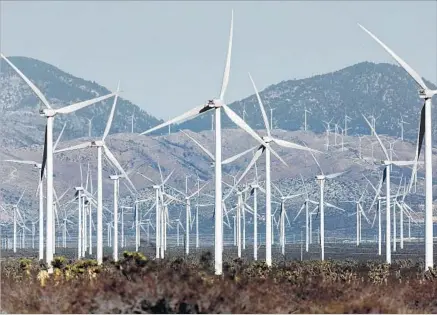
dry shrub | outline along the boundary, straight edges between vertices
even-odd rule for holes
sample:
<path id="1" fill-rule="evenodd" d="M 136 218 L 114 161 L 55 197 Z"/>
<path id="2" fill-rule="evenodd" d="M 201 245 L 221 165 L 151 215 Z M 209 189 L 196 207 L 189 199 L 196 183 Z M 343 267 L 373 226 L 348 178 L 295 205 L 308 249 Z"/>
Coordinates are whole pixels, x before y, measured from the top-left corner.
<path id="1" fill-rule="evenodd" d="M 215 276 L 212 267 L 212 257 L 210 253 L 204 253 L 199 260 L 178 258 L 156 261 L 137 253 L 125 252 L 122 259 L 116 263 L 107 259 L 101 267 L 91 260 L 74 261 L 58 258 L 54 261 L 55 273 L 48 278 L 43 287 L 38 277 L 46 268 L 35 261 L 21 260 L 7 260 L 1 267 L 2 284 L 1 297 L 3 311 L 10 313 L 401 313 L 437 313 L 437 273 L 432 270 L 418 277 L 418 266 L 408 261 L 401 261 L 390 266 L 382 264 L 347 261 L 336 262 L 332 261 L 290 261 L 269 267 L 262 262 L 247 263 L 239 259 L 224 262 L 224 276 Z"/>

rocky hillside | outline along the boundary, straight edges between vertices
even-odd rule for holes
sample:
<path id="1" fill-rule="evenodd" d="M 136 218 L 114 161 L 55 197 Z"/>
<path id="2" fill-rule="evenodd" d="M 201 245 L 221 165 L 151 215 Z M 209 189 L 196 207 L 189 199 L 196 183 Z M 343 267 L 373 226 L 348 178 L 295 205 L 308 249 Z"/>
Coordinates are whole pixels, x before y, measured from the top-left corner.
<path id="1" fill-rule="evenodd" d="M 269 105 L 273 108 L 275 134 L 281 139 L 303 143 L 325 152 L 319 156 L 324 173 L 348 171 L 345 175 L 326 183 L 326 200 L 352 212 L 355 206 L 345 202 L 358 198 L 367 183 L 362 174 L 368 175 L 376 185 L 380 169 L 358 158 L 360 149 L 358 134 L 370 134 L 361 114 L 378 116 L 376 124 L 379 133 L 390 135 L 383 141 L 394 141 L 400 134 L 399 120 L 401 112 L 409 125 L 404 125 L 406 140 L 415 140 L 420 102 L 415 85 L 401 68 L 393 65 L 364 62 L 332 73 L 301 80 L 286 81 L 267 87 L 261 94 L 268 112 Z M 132 171 L 131 178 L 142 196 L 150 196 L 151 183 L 135 172 L 140 172 L 156 181 L 160 181 L 158 161 L 165 176 L 175 170 L 169 183 L 180 190 L 185 188 L 186 175 L 192 175 L 188 180 L 190 190 L 197 184 L 193 175 L 197 173 L 202 180 L 211 182 L 213 175 L 210 159 L 179 131 L 168 135 L 148 137 L 130 133 L 132 112 L 135 116 L 135 132 L 143 131 L 161 122 L 122 97 L 118 104 L 112 129 L 107 141 L 108 145 L 125 168 Z M 7 64 L 0 62 L 0 159 L 41 159 L 44 121 L 38 114 L 38 101 L 29 89 Z M 110 91 L 96 83 L 77 78 L 41 61 L 22 57 L 11 57 L 12 61 L 38 85 L 56 107 L 106 94 Z M 296 151 L 277 148 L 278 152 L 288 164 L 288 169 L 272 157 L 272 178 L 284 192 L 304 192 L 300 178 L 300 173 L 305 179 L 312 199 L 318 199 L 318 187 L 314 179 L 319 170 L 309 154 Z M 0 197 L 3 203 L 15 203 L 25 188 L 20 207 L 29 219 L 35 218 L 37 206 L 36 192 L 38 174 L 30 167 L 24 167 L 6 163 L 0 163 Z M 91 136 L 96 137 L 102 134 L 110 109 L 110 100 L 104 105 L 96 105 L 73 114 L 56 117 L 55 137 L 67 120 L 67 127 L 59 147 L 65 147 L 88 139 L 88 118 L 93 117 Z M 55 187 L 59 195 L 70 188 L 62 201 L 70 200 L 74 194 L 71 188 L 80 184 L 79 162 L 82 166 L 84 178 L 88 162 L 94 179 L 92 185 L 96 188 L 96 153 L 93 148 L 78 152 L 58 153 L 55 158 Z M 226 129 L 235 126 L 228 120 L 224 118 L 223 145 L 223 157 L 226 158 L 257 144 L 242 131 Z M 174 127 L 172 131 L 182 128 L 198 131 L 193 136 L 214 152 L 210 114 Z M 242 116 L 256 129 L 264 129 L 256 98 L 252 96 L 229 105 Z M 344 128 L 344 112 L 352 119 L 348 123 L 348 136 L 344 137 L 344 149 L 341 148 L 341 137 L 330 136 L 331 147 L 326 151 L 326 138 L 321 120 L 331 120 Z M 249 154 L 224 168 L 224 180 L 231 184 L 233 174 L 241 173 L 251 158 Z M 398 142 L 394 146 L 395 157 L 401 159 L 412 159 L 414 155 L 414 141 Z M 107 177 L 115 171 L 106 163 L 104 170 L 104 193 L 105 205 L 110 209 L 112 202 L 112 184 Z M 334 216 L 327 216 L 327 227 L 332 229 L 340 225 L 352 228 L 353 218 L 338 213 Z M 392 193 L 396 192 L 401 175 L 406 176 L 411 172 L 408 168 L 394 168 Z M 371 143 L 376 140 L 366 136 L 362 141 L 362 156 L 372 157 Z M 419 179 L 417 195 L 409 196 L 408 201 L 416 205 L 423 202 L 422 189 L 423 182 Z M 298 131 L 303 127 L 304 107 L 312 111 L 308 116 L 309 132 Z M 303 202 L 301 198 L 289 203 L 290 219 Z M 122 202 L 127 204 L 132 200 L 126 187 L 121 185 Z M 212 207 L 201 208 L 201 216 L 209 222 L 212 216 Z M 258 171 L 262 179 L 264 172 L 264 158 L 260 157 Z M 383 154 L 376 143 L 373 157 L 381 159 Z M 369 186 L 365 201 L 369 204 L 373 193 Z M 1 211 L 0 220 L 7 220 L 11 217 Z M 211 193 L 213 188 L 211 183 L 204 191 Z M 209 203 L 213 200 L 206 196 L 202 202 Z M 181 206 L 173 208 L 178 217 Z M 251 171 L 247 178 L 252 180 L 255 174 Z M 229 208 L 236 202 L 229 198 Z"/>
<path id="2" fill-rule="evenodd" d="M 192 175 L 188 180 L 189 191 L 194 191 L 197 183 L 196 174 L 204 181 L 209 181 L 209 185 L 204 189 L 205 193 L 213 194 L 211 160 L 196 145 L 183 134 L 179 132 L 168 136 L 148 137 L 135 134 L 116 134 L 108 137 L 107 143 L 126 170 L 131 170 L 131 178 L 140 193 L 140 197 L 152 197 L 151 183 L 136 172 L 142 173 L 156 182 L 160 182 L 159 163 L 164 177 L 175 170 L 168 184 L 184 192 L 186 175 Z M 279 138 L 300 143 L 305 142 L 311 147 L 325 152 L 317 156 L 325 174 L 343 171 L 348 172 L 344 175 L 326 183 L 325 200 L 342 207 L 350 213 L 354 211 L 355 204 L 345 202 L 358 199 L 367 184 L 363 174 L 369 177 L 375 186 L 381 173 L 380 169 L 363 160 L 358 159 L 359 143 L 356 137 L 350 136 L 345 138 L 346 145 L 343 150 L 338 146 L 325 150 L 325 136 L 297 131 L 276 130 L 274 134 Z M 313 177 L 320 172 L 310 154 L 292 150 L 277 148 L 278 152 L 288 164 L 288 168 L 281 164 L 276 158 L 272 157 L 272 178 L 284 195 L 290 193 L 305 193 L 300 176 L 304 177 L 310 197 L 314 200 L 318 200 L 319 188 Z M 80 185 L 81 179 L 79 162 L 82 166 L 84 186 L 88 162 L 92 173 L 94 191 L 97 186 L 95 177 L 97 157 L 95 149 L 91 148 L 80 151 L 59 153 L 55 155 L 55 187 L 59 195 L 68 190 L 63 202 L 70 200 L 73 196 L 73 187 Z M 3 162 L 0 167 L 0 172 L 3 180 L 1 194 L 4 202 L 16 202 L 23 190 L 26 189 L 21 205 L 24 212 L 30 217 L 35 217 L 37 206 L 36 188 L 38 175 L 31 167 L 21 167 Z M 241 130 L 225 130 L 223 136 L 223 157 L 227 158 L 257 144 Z M 0 159 L 38 159 L 42 150 L 41 145 L 30 148 L 0 150 Z M 224 168 L 224 180 L 228 183 L 233 183 L 232 175 L 240 174 L 252 157 L 250 153 Z M 347 226 L 354 218 L 346 216 L 337 210 L 327 210 L 328 229 Z M 108 177 L 115 172 L 109 164 L 105 162 L 104 171 L 104 196 L 105 204 L 110 210 L 112 206 L 112 183 Z M 407 142 L 398 142 L 395 146 L 395 152 L 399 159 L 413 159 L 414 145 Z M 393 168 L 392 185 L 395 194 L 401 176 L 408 177 L 411 171 L 407 168 Z M 198 134 L 190 134 L 212 151 L 213 135 L 211 131 L 205 131 Z M 294 218 L 305 197 L 300 197 L 287 203 L 290 218 Z M 417 195 L 412 196 L 407 200 L 413 204 L 423 202 L 422 188 L 423 182 L 419 179 Z M 372 153 L 369 143 L 373 140 L 369 137 L 362 140 L 362 155 L 370 157 Z M 132 197 L 124 184 L 121 184 L 122 203 L 131 205 Z M 203 207 L 200 211 L 201 217 L 209 222 L 212 218 L 212 207 Z M 264 179 L 264 157 L 260 157 L 257 167 L 262 182 Z M 369 185 L 364 200 L 368 208 L 374 193 Z M 172 206 L 169 211 L 178 219 L 183 206 Z M 71 146 L 87 139 L 83 138 L 64 142 L 59 147 Z M 375 145 L 374 158 L 382 158 L 382 152 Z M 212 203 L 213 199 L 204 195 L 200 203 Z M 235 204 L 235 199 L 231 198 L 226 202 L 229 209 Z M 247 177 L 248 182 L 256 177 L 252 170 Z M 263 197 L 260 193 L 259 199 L 260 209 L 263 208 Z M 72 204 L 67 212 L 75 212 L 77 207 Z M 273 190 L 278 203 L 280 195 L 277 191 Z M 331 143 L 334 143 L 334 135 L 331 135 Z M 142 211 L 151 206 L 151 201 Z M 393 139 L 383 138 L 388 141 Z"/>
<path id="3" fill-rule="evenodd" d="M 368 134 L 369 130 L 361 114 L 368 116 L 373 115 L 377 118 L 376 125 L 378 133 L 386 134 L 396 137 L 400 137 L 401 129 L 399 124 L 402 114 L 404 119 L 408 124 L 404 124 L 404 138 L 412 140 L 416 139 L 420 111 L 422 103 L 418 96 L 418 89 L 415 83 L 402 68 L 390 64 L 364 62 L 330 73 L 299 80 L 288 80 L 270 86 L 263 90 L 260 94 L 270 119 L 270 108 L 273 108 L 273 120 L 275 128 L 287 130 L 302 130 L 304 126 L 304 109 L 311 111 L 307 117 L 309 130 L 319 133 L 326 131 L 326 125 L 322 121 L 332 121 L 331 128 L 334 129 L 334 124 L 338 124 L 340 128 L 345 128 L 345 114 L 351 118 L 347 124 L 348 134 Z M 229 104 L 241 116 L 245 113 L 245 118 L 252 127 L 264 128 L 255 94 L 242 100 Z M 197 131 L 211 128 L 211 120 L 209 114 L 204 117 L 182 124 L 180 128 L 189 128 Z M 226 118 L 224 124 L 227 128 L 234 125 Z M 432 118 L 437 119 L 437 114 L 434 110 Z M 428 85 L 435 88 L 433 84 L 425 80 Z"/>
<path id="4" fill-rule="evenodd" d="M 39 144 L 43 142 L 44 119 L 38 116 L 39 101 L 27 85 L 4 60 L 0 58 L 0 110 L 2 114 L 0 118 L 0 143 L 10 146 L 16 146 Z M 56 108 L 110 93 L 108 89 L 96 83 L 79 78 L 65 72 L 47 63 L 27 57 L 10 57 L 11 61 L 33 82 L 38 86 L 49 101 Z M 102 136 L 113 99 L 109 99 L 101 104 L 96 104 L 74 113 L 67 115 L 57 115 L 55 123 L 55 134 L 60 131 L 64 123 L 67 122 L 64 135 L 66 140 L 89 135 L 89 123 L 88 119 L 92 119 L 91 137 Z M 134 132 L 141 132 L 161 122 L 135 105 L 121 97 L 118 101 L 115 118 L 111 129 L 112 133 L 131 132 L 131 116 L 134 115 Z M 117 81 L 112 88 L 116 88 Z"/>

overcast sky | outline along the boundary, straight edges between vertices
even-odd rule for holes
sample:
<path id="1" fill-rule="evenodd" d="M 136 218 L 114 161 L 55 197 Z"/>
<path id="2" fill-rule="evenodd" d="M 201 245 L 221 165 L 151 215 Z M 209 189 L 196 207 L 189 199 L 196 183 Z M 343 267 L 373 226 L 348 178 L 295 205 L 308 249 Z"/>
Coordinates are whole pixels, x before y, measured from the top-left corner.
<path id="1" fill-rule="evenodd" d="M 250 70 L 259 90 L 286 79 L 302 78 L 333 71 L 362 61 L 393 62 L 383 49 L 357 26 L 357 22 L 363 24 L 403 58 L 425 78 L 437 83 L 437 1 L 279 1 L 229 2 L 196 1 L 190 2 L 106 1 L 0 1 L 0 48 L 4 54 L 26 56 L 42 60 L 76 76 L 95 81 L 113 90 L 121 79 L 123 96 L 159 118 L 169 118 L 219 95 L 229 33 L 231 9 L 234 8 L 234 40 L 230 84 L 225 98 L 228 103 L 245 97 L 253 93 L 247 74 Z"/>

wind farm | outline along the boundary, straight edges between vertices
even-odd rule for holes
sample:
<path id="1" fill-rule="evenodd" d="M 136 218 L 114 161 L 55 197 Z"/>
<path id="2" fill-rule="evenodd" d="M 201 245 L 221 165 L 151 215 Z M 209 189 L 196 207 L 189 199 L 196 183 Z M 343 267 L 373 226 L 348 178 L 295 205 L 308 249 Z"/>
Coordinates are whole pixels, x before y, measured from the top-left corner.
<path id="1" fill-rule="evenodd" d="M 0 311 L 9 313 L 30 311 L 36 313 L 93 312 L 196 313 L 359 312 L 434 312 L 436 307 L 425 303 L 437 297 L 434 281 L 437 276 L 434 231 L 433 161 L 437 161 L 432 138 L 432 99 L 437 93 L 436 85 L 425 79 L 409 64 L 390 48 L 390 38 L 379 39 L 372 25 L 350 24 L 364 45 L 375 45 L 396 64 L 361 63 L 326 75 L 326 83 L 318 84 L 323 76 L 284 82 L 259 90 L 256 84 L 256 64 L 242 74 L 234 52 L 240 40 L 238 18 L 245 13 L 233 10 L 219 20 L 224 34 L 213 49 L 222 49 L 224 58 L 218 73 L 204 67 L 203 74 L 215 78 L 217 95 L 197 91 L 204 103 L 191 104 L 186 111 L 172 103 L 170 119 L 162 120 L 154 117 L 125 98 L 126 85 L 120 80 L 108 89 L 65 73 L 55 67 L 30 58 L 9 56 L 6 44 L 1 47 L 0 74 L 0 108 L 4 113 L 0 130 L 0 225 L 2 287 Z M 252 94 L 238 101 L 229 101 L 227 95 L 235 75 L 244 75 Z M 357 98 L 343 97 L 337 86 L 345 81 L 364 93 Z M 390 292 L 401 287 L 402 303 L 395 303 L 399 298 Z M 275 302 L 259 302 L 262 297 L 279 299 Z M 124 290 L 131 292 L 131 300 L 123 300 Z M 33 68 L 45 73 L 46 83 Z M 366 106 L 363 95 L 373 95 Z M 79 292 L 67 296 L 70 287 Z M 366 75 L 369 83 L 360 85 Z M 376 78 L 385 84 L 373 84 Z M 326 291 L 326 300 L 318 300 Z"/>

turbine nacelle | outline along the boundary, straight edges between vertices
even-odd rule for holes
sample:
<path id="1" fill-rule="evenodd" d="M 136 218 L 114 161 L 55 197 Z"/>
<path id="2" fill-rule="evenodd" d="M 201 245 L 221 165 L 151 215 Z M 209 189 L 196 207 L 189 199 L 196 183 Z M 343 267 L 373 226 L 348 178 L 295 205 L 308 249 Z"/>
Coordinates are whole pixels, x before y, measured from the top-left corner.
<path id="1" fill-rule="evenodd" d="M 96 141 L 91 141 L 91 146 L 94 147 L 103 147 L 104 145 L 104 141 L 100 140 L 94 140 Z"/>
<path id="2" fill-rule="evenodd" d="M 264 142 L 268 144 L 268 143 L 273 142 L 273 138 L 269 136 L 262 136 L 264 137 L 260 137 L 262 138 Z"/>
<path id="3" fill-rule="evenodd" d="M 117 180 L 123 177 L 124 176 L 118 175 L 111 175 L 108 177 L 112 180 Z"/>
<path id="4" fill-rule="evenodd" d="M 424 89 L 420 89 L 419 92 L 419 97 L 422 99 L 431 99 L 433 96 L 437 94 L 437 90 Z"/>
<path id="5" fill-rule="evenodd" d="M 320 181 L 322 180 L 325 180 L 326 178 L 326 176 L 324 175 L 318 175 L 317 174 L 316 179 Z"/>
<path id="6" fill-rule="evenodd" d="M 55 109 L 43 108 L 39 110 L 40 115 L 46 117 L 54 117 L 57 113 Z"/>
<path id="7" fill-rule="evenodd" d="M 207 107 L 214 108 L 218 108 L 222 107 L 224 103 L 223 102 L 222 100 L 218 99 L 212 99 L 214 100 L 209 100 L 207 104 Z"/>

